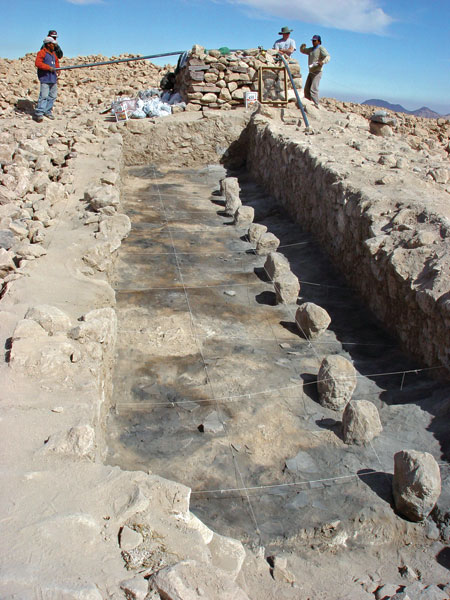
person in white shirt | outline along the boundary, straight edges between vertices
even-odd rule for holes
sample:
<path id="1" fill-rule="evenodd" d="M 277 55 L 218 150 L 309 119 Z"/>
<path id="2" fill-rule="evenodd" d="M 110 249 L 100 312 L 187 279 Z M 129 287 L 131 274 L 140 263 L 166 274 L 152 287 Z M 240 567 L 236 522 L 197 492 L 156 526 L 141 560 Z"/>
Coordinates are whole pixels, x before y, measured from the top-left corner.
<path id="1" fill-rule="evenodd" d="M 296 49 L 296 45 L 295 40 L 290 37 L 290 33 L 294 31 L 285 26 L 284 25 L 278 35 L 282 35 L 282 38 L 278 40 L 274 43 L 273 48 L 286 57 L 289 58 Z"/>

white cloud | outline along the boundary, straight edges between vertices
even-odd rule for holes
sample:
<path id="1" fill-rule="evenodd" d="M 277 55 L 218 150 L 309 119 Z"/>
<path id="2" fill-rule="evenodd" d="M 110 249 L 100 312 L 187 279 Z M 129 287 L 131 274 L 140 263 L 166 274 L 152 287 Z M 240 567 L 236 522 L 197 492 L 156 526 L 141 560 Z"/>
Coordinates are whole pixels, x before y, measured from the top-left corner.
<path id="1" fill-rule="evenodd" d="M 290 2 L 283 0 L 228 0 L 230 3 L 244 5 L 271 15 L 284 18 L 288 20 L 295 20 L 327 27 L 365 33 L 382 34 L 393 19 L 380 8 L 376 0 L 322 0 L 318 2 L 311 0 L 291 0 Z"/>

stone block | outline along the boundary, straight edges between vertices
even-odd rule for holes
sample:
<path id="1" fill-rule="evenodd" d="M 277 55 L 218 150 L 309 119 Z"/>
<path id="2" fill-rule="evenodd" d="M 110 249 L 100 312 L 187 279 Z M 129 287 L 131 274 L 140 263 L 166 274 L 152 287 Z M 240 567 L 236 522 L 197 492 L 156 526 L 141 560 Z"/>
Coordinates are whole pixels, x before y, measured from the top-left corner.
<path id="1" fill-rule="evenodd" d="M 228 573 L 233 580 L 235 580 L 240 571 L 245 558 L 245 549 L 240 541 L 214 533 L 214 534 L 208 546 L 211 553 L 211 561 L 213 565 Z"/>
<path id="2" fill-rule="evenodd" d="M 136 577 L 122 581 L 120 584 L 120 587 L 125 593 L 127 600 L 143 600 L 147 597 L 149 585 L 147 580 L 141 576 L 136 576 Z"/>
<path id="3" fill-rule="evenodd" d="M 370 121 L 369 129 L 371 134 L 378 136 L 386 137 L 390 137 L 394 135 L 392 128 L 389 125 L 376 122 L 372 121 Z"/>
<path id="4" fill-rule="evenodd" d="M 120 532 L 120 538 L 119 536 L 120 544 L 120 549 L 127 551 L 132 550 L 141 544 L 143 540 L 142 536 L 139 532 L 134 530 L 127 526 L 124 526 Z"/>
<path id="5" fill-rule="evenodd" d="M 399 513 L 412 521 L 423 521 L 429 515 L 437 501 L 441 492 L 441 479 L 439 467 L 433 456 L 426 452 L 420 452 L 412 450 L 404 450 L 395 454 L 394 461 L 393 493 L 396 508 Z"/>
<path id="6" fill-rule="evenodd" d="M 265 270 L 267 275 L 272 281 L 279 278 L 283 275 L 291 272 L 290 265 L 288 260 L 283 254 L 276 252 L 270 252 L 268 255 L 264 265 Z"/>
<path id="7" fill-rule="evenodd" d="M 225 213 L 230 216 L 234 216 L 237 210 L 242 204 L 239 195 L 240 190 L 239 186 L 238 179 L 233 177 L 227 177 L 221 181 L 221 188 L 225 197 Z"/>
<path id="8" fill-rule="evenodd" d="M 298 279 L 292 272 L 288 272 L 282 274 L 274 280 L 274 285 L 276 296 L 276 300 L 277 304 L 296 304 L 300 290 L 300 284 Z"/>
<path id="9" fill-rule="evenodd" d="M 364 400 L 354 401 L 349 401 L 346 406 L 343 414 L 342 423 L 342 429 L 343 439 L 346 444 L 366 445 L 383 431 L 378 411 L 375 405 L 369 401 Z"/>
<path id="10" fill-rule="evenodd" d="M 260 224 L 252 223 L 249 228 L 248 231 L 248 238 L 251 244 L 252 243 L 256 243 L 263 234 L 267 232 L 267 226 Z"/>
<path id="11" fill-rule="evenodd" d="M 257 242 L 255 251 L 257 255 L 267 256 L 271 251 L 275 253 L 281 241 L 273 234 L 269 232 L 270 233 L 265 233 L 261 235 Z"/>
<path id="12" fill-rule="evenodd" d="M 331 355 L 324 358 L 319 369 L 317 384 L 319 395 L 319 400 L 322 406 L 335 410 L 343 410 L 351 398 L 356 386 L 356 370 L 350 361 L 339 355 Z"/>
<path id="13" fill-rule="evenodd" d="M 52 335 L 59 332 L 67 332 L 72 326 L 69 316 L 59 308 L 49 305 L 39 305 L 29 309 L 25 316 L 26 319 L 30 319 L 35 321 L 47 332 Z"/>
<path id="14" fill-rule="evenodd" d="M 315 304 L 310 302 L 306 302 L 297 309 L 295 320 L 300 333 L 308 339 L 314 339 L 320 336 L 327 328 L 331 322 L 331 319 L 326 310 Z"/>
<path id="15" fill-rule="evenodd" d="M 237 227 L 248 228 L 252 222 L 254 218 L 254 211 L 253 207 L 247 206 L 240 206 L 236 211 L 234 217 L 234 223 Z"/>
<path id="16" fill-rule="evenodd" d="M 150 579 L 150 587 L 156 590 L 166 600 L 197 600 L 201 597 L 220 600 L 249 600 L 247 594 L 231 580 L 229 574 L 217 568 L 188 559 L 173 566 L 162 569 Z"/>

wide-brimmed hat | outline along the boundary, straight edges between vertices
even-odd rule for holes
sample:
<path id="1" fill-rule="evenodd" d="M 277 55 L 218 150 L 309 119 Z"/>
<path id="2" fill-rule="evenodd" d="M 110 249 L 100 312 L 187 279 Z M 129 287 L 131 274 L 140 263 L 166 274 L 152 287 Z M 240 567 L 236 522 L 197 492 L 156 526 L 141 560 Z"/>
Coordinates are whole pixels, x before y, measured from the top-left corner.
<path id="1" fill-rule="evenodd" d="M 46 44 L 51 43 L 56 44 L 56 40 L 53 37 L 47 36 L 48 37 L 44 38 L 43 43 Z"/>
<path id="2" fill-rule="evenodd" d="M 289 27 L 286 26 L 282 27 L 280 32 L 278 34 L 280 35 L 289 33 L 293 32 L 293 30 L 288 28 Z"/>

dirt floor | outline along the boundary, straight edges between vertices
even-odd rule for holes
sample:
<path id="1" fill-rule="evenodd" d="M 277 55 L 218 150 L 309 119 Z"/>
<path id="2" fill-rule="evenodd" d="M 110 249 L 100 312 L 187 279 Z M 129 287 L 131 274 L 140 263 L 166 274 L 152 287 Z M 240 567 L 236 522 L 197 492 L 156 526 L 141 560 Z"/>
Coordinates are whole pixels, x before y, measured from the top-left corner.
<path id="1" fill-rule="evenodd" d="M 253 547 L 264 546 L 267 552 L 297 553 L 310 541 L 319 548 L 321 539 L 341 550 L 358 551 L 382 544 L 402 547 L 401 535 L 428 554 L 428 574 L 437 581 L 445 572 L 434 559 L 435 548 L 429 548 L 435 527 L 431 520 L 423 526 L 408 524 L 393 513 L 391 491 L 394 452 L 406 448 L 428 451 L 440 460 L 446 440 L 445 426 L 438 414 L 450 388 L 414 370 L 419 367 L 401 353 L 395 341 L 372 318 L 310 237 L 288 219 L 245 172 L 227 174 L 221 166 L 212 165 L 196 170 L 159 170 L 154 166 L 129 168 L 125 179 L 124 209 L 132 221 L 132 231 L 120 250 L 114 282 L 119 326 L 113 405 L 109 421 L 109 463 L 125 469 L 151 471 L 192 487 L 191 510 L 216 531 L 239 539 Z M 256 256 L 244 230 L 236 228 L 224 213 L 219 190 L 219 179 L 226 175 L 239 175 L 242 201 L 255 208 L 255 221 L 265 224 L 281 241 L 280 249 L 301 281 L 299 302 L 312 301 L 327 309 L 333 321 L 326 334 L 311 343 L 301 337 L 294 324 L 295 306 L 275 305 L 275 294 L 263 268 L 266 257 Z M 318 402 L 315 380 L 322 358 L 329 354 L 340 354 L 350 359 L 359 373 L 355 399 L 370 399 L 379 409 L 384 432 L 367 447 L 344 445 L 340 432 L 340 414 L 322 407 Z M 443 497 L 449 496 L 450 474 L 442 462 Z M 335 558 L 331 568 L 337 569 L 340 561 Z M 387 555 L 381 551 L 380 565 Z"/>

